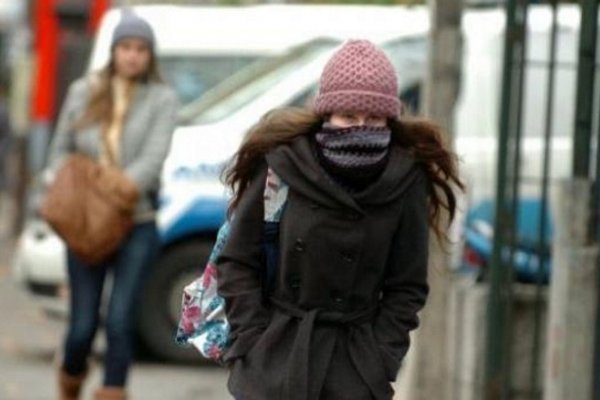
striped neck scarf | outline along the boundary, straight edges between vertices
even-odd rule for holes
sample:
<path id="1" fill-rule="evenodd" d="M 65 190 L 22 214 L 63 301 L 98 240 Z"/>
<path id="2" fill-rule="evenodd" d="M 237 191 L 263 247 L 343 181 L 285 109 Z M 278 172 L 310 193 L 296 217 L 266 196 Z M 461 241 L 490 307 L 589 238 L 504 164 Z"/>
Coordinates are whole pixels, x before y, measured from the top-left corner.
<path id="1" fill-rule="evenodd" d="M 386 166 L 391 139 L 391 132 L 389 128 L 385 127 L 355 126 L 346 128 L 336 128 L 329 124 L 324 124 L 322 129 L 314 135 L 314 142 L 318 158 L 325 171 L 338 183 L 350 191 L 359 191 L 365 188 L 377 178 Z"/>

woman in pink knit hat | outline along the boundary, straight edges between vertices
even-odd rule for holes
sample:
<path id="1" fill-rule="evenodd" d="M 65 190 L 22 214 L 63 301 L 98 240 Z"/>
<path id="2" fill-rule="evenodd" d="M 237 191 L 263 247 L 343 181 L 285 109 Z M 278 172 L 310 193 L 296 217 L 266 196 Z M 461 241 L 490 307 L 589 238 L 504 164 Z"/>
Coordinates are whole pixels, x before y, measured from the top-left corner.
<path id="1" fill-rule="evenodd" d="M 384 52 L 366 40 L 347 41 L 326 65 L 321 78 L 320 89 L 312 110 L 286 109 L 269 112 L 248 134 L 226 176 L 234 192 L 230 235 L 218 261 L 219 294 L 225 299 L 227 317 L 231 326 L 230 345 L 222 360 L 230 367 L 229 391 L 239 400 L 382 400 L 394 397 L 391 385 L 409 348 L 409 331 L 418 327 L 418 312 L 424 305 L 428 294 L 427 271 L 429 228 L 444 240 L 447 221 L 440 221 L 441 209 L 447 210 L 451 221 L 455 210 L 454 188 L 462 189 L 454 155 L 444 145 L 440 131 L 428 122 L 402 117 L 395 71 Z M 265 251 L 266 215 L 263 198 L 268 193 L 267 176 L 281 179 L 285 202 L 276 229 L 276 253 Z"/>

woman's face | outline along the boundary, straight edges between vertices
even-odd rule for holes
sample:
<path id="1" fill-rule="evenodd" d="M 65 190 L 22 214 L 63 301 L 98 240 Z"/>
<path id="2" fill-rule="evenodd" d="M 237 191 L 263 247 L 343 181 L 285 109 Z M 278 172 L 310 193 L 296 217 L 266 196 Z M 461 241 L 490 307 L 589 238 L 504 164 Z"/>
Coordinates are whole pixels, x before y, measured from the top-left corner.
<path id="1" fill-rule="evenodd" d="M 151 59 L 151 50 L 147 42 L 138 38 L 126 38 L 120 41 L 119 41 L 114 50 L 114 65 L 116 74 L 125 79 L 135 79 L 145 74 L 148 70 Z"/>
<path id="2" fill-rule="evenodd" d="M 345 128 L 353 126 L 360 126 L 383 127 L 387 125 L 387 119 L 384 117 L 372 115 L 366 113 L 344 112 L 332 114 L 328 122 L 338 128 Z"/>

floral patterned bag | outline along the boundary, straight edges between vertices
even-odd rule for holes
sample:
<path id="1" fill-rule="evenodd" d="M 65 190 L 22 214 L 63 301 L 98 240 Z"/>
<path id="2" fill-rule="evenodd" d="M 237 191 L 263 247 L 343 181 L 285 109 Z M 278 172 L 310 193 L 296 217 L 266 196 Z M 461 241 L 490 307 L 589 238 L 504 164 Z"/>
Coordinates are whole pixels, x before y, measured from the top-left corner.
<path id="1" fill-rule="evenodd" d="M 181 345 L 192 345 L 206 358 L 219 362 L 222 356 L 229 347 L 229 337 L 230 327 L 225 314 L 225 301 L 217 292 L 217 277 L 216 262 L 229 237 L 230 222 L 226 221 L 219 230 L 216 241 L 202 275 L 184 288 L 181 315 L 175 341 Z M 288 196 L 288 186 L 269 168 L 267 175 L 264 194 L 265 250 L 266 273 L 263 284 L 265 291 L 271 286 L 277 269 L 279 223 Z"/>

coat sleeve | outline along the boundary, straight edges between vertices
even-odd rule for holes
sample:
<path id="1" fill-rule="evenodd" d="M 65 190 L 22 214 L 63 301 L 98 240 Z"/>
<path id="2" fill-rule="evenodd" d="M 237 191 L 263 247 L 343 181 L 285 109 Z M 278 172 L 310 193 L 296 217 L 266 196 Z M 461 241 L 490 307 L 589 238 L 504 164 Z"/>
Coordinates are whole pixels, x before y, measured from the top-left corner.
<path id="1" fill-rule="evenodd" d="M 232 347 L 223 355 L 223 361 L 227 363 L 244 356 L 258 339 L 269 323 L 271 314 L 267 307 L 263 304 L 260 272 L 263 267 L 263 245 L 264 203 L 263 199 L 267 167 L 256 175 L 244 193 L 232 219 L 230 233 L 226 244 L 217 262 L 218 284 L 218 292 L 225 300 L 226 315 L 231 327 L 230 339 Z"/>
<path id="2" fill-rule="evenodd" d="M 428 205 L 427 201 L 429 184 L 423 171 L 418 170 L 417 176 L 409 188 L 405 198 L 405 205 L 403 209 L 400 224 L 394 236 L 386 275 L 384 279 L 379 313 L 375 321 L 374 330 L 375 337 L 379 345 L 381 354 L 388 380 L 395 381 L 401 363 L 409 348 L 409 332 L 417 327 L 419 323 L 417 312 L 424 306 L 429 290 L 427 279 L 429 226 L 428 225 Z"/>
<path id="3" fill-rule="evenodd" d="M 164 161 L 167 156 L 170 146 L 173 133 L 176 123 L 176 115 L 178 107 L 178 103 L 175 93 L 170 89 L 165 89 L 161 94 L 157 104 L 155 119 L 151 129 L 148 133 L 146 141 L 139 155 L 130 163 L 124 169 L 125 174 L 135 183 L 142 193 L 148 190 L 159 177 Z"/>

